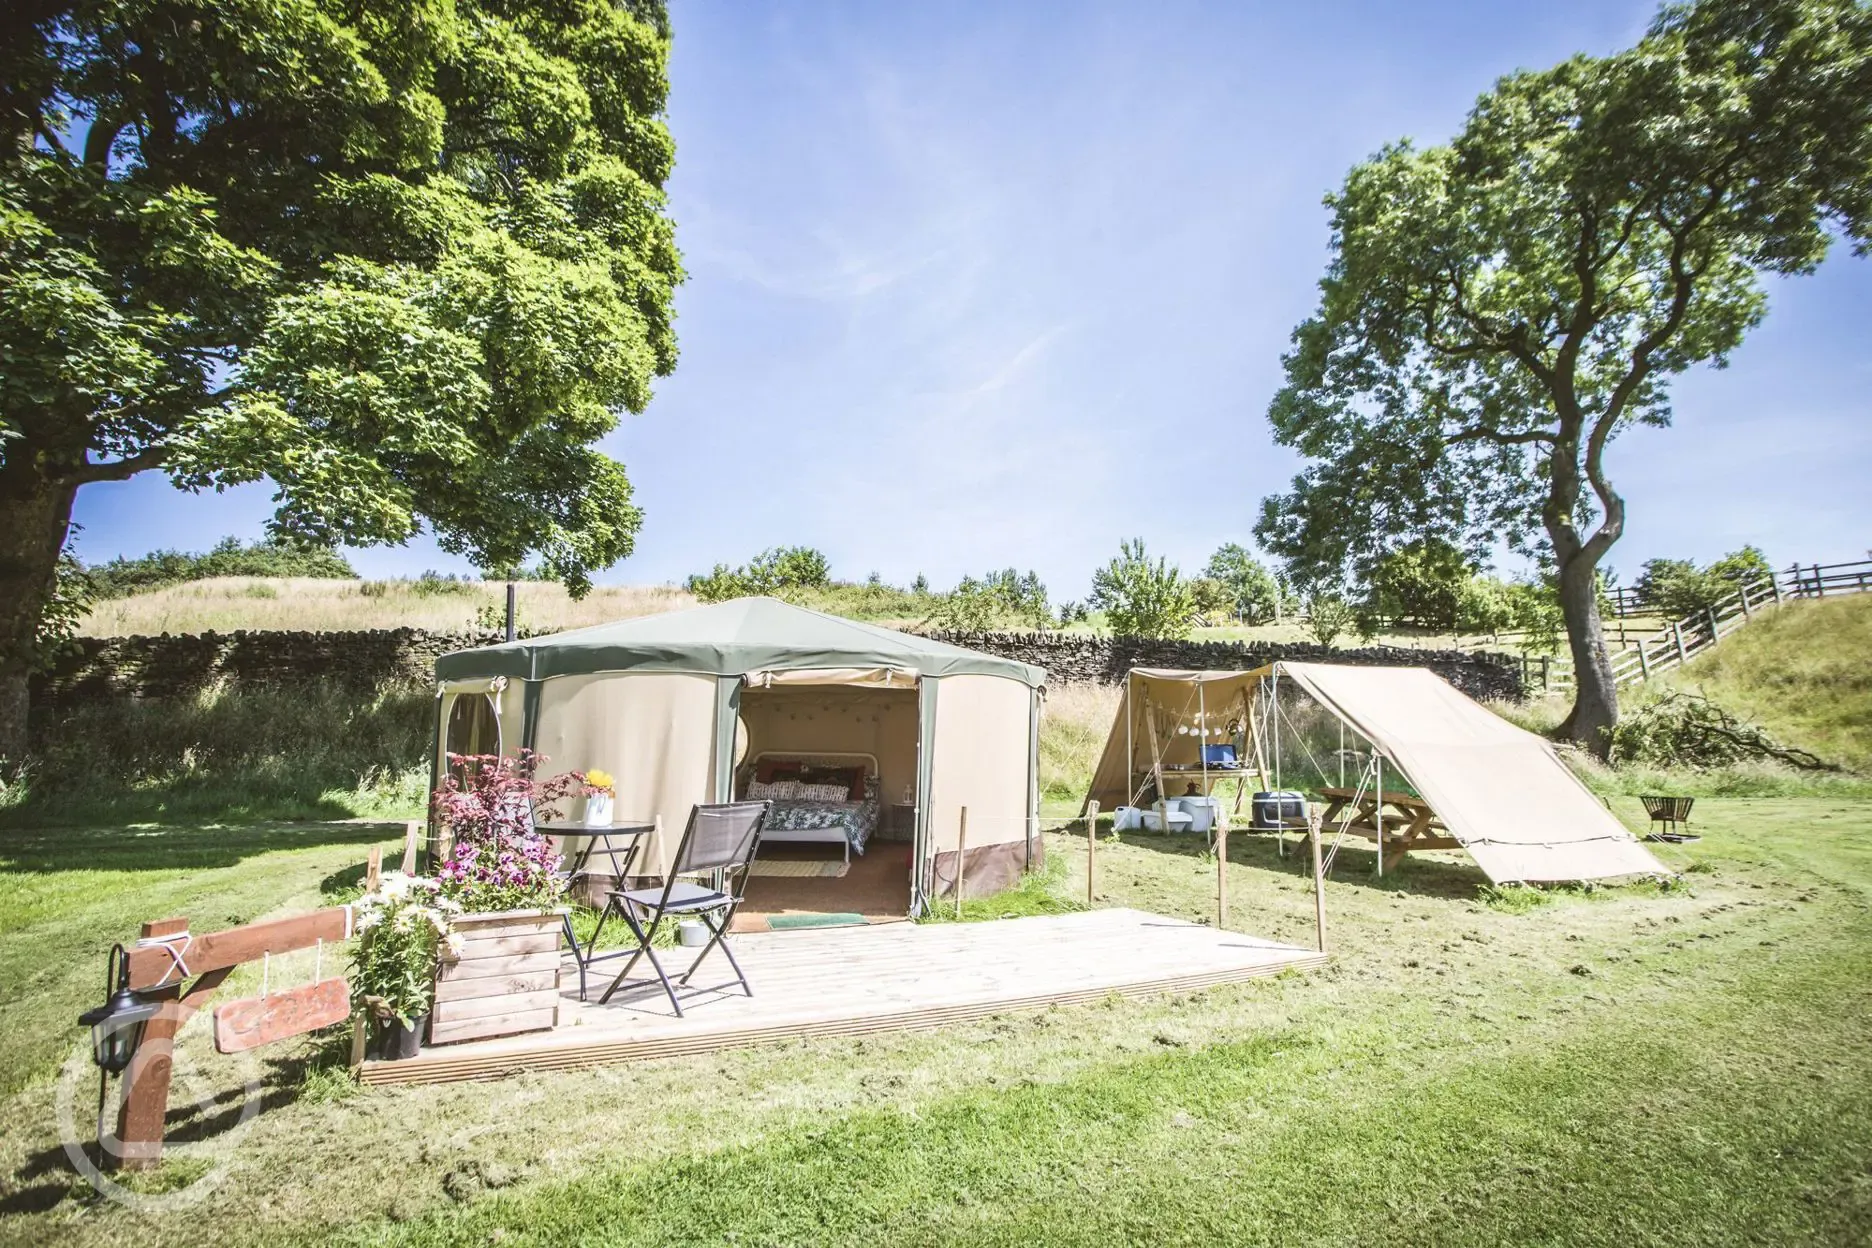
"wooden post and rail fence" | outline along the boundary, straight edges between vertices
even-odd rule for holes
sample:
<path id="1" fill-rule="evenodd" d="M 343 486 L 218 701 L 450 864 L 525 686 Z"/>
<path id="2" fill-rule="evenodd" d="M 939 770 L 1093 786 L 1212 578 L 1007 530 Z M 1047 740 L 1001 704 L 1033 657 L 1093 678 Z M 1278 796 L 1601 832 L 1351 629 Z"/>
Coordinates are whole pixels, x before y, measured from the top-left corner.
<path id="1" fill-rule="evenodd" d="M 1747 624 L 1760 612 L 1796 599 L 1816 599 L 1872 591 L 1872 560 L 1828 565 L 1796 564 L 1744 585 L 1701 610 L 1667 623 L 1650 637 L 1638 637 L 1612 652 L 1611 660 L 1615 685 L 1621 687 L 1644 682 L 1689 662 Z M 1526 688 L 1559 691 L 1570 690 L 1575 682 L 1571 657 L 1544 655 L 1537 658 L 1523 657 L 1523 677 Z"/>

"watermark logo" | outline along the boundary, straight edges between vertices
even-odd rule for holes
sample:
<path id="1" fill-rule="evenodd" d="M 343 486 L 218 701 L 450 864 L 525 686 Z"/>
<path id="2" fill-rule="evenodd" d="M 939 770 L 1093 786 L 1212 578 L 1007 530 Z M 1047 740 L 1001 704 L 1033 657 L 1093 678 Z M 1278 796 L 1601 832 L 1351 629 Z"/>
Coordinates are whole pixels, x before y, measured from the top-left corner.
<path id="1" fill-rule="evenodd" d="M 55 1089 L 55 1110 L 61 1146 L 73 1167 L 100 1196 L 140 1213 L 155 1213 L 194 1205 L 214 1191 L 228 1174 L 227 1160 L 261 1108 L 261 1084 L 255 1060 L 245 1054 L 233 1068 L 223 1059 L 214 1064 L 215 1079 L 185 1051 L 162 1041 L 147 1044 L 139 1059 L 162 1056 L 149 1050 L 168 1047 L 171 1062 L 170 1115 L 181 1113 L 191 1126 L 162 1147 L 163 1166 L 146 1180 L 99 1163 L 123 1157 L 123 1145 L 117 1134 L 122 1079 L 111 1079 L 100 1106 L 98 1092 L 99 1071 L 93 1062 L 89 1038 L 75 1047 L 63 1065 Z"/>

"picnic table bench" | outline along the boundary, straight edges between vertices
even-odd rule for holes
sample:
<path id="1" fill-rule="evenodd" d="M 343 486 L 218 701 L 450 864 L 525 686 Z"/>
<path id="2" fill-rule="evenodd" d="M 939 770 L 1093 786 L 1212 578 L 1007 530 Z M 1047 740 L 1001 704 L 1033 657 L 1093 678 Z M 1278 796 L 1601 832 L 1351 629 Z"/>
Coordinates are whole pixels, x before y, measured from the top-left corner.
<path id="1" fill-rule="evenodd" d="M 1461 848 L 1461 843 L 1448 834 L 1448 830 L 1427 802 L 1417 796 L 1395 791 L 1375 792 L 1341 788 L 1324 788 L 1319 791 L 1329 802 L 1322 819 L 1323 829 L 1337 830 L 1348 807 L 1357 804 L 1344 831 L 1375 842 L 1379 841 L 1379 819 L 1382 812 L 1384 842 L 1380 849 L 1380 872 L 1393 866 L 1412 850 Z"/>

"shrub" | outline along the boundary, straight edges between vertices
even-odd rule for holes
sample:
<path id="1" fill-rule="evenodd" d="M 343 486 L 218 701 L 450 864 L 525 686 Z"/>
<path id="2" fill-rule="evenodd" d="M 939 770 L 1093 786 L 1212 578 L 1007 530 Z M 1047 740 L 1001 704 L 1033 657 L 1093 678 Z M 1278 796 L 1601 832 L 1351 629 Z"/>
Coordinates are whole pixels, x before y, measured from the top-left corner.
<path id="1" fill-rule="evenodd" d="M 1193 628 L 1197 614 L 1195 599 L 1190 583 L 1183 579 L 1179 570 L 1160 557 L 1154 562 L 1148 557 L 1143 540 L 1138 538 L 1122 543 L 1120 554 L 1094 574 L 1091 604 L 1103 610 L 1115 635 L 1185 639 Z"/>
<path id="2" fill-rule="evenodd" d="M 1320 646 L 1331 647 L 1340 636 L 1359 625 L 1358 616 L 1352 607 L 1337 595 L 1315 593 L 1307 601 L 1307 626 L 1309 634 Z"/>
<path id="3" fill-rule="evenodd" d="M 750 595 L 771 595 L 786 597 L 803 590 L 823 589 L 830 585 L 829 564 L 823 553 L 808 547 L 776 547 L 762 552 L 746 565 L 735 569 L 719 563 L 708 573 L 688 577 L 687 588 L 702 602 L 717 602 Z"/>
<path id="4" fill-rule="evenodd" d="M 1013 567 L 987 574 L 980 582 L 966 575 L 953 591 L 940 597 L 929 615 L 929 622 L 942 627 L 966 631 L 984 631 L 1001 628 L 1049 629 L 1054 623 L 1046 588 L 1036 572 L 1018 573 Z"/>
<path id="5" fill-rule="evenodd" d="M 211 577 L 245 576 L 356 579 L 357 573 L 345 558 L 333 550 L 264 540 L 245 545 L 230 536 L 202 555 L 162 549 L 136 559 L 119 558 L 86 570 L 93 595 L 102 599 L 117 598 Z"/>

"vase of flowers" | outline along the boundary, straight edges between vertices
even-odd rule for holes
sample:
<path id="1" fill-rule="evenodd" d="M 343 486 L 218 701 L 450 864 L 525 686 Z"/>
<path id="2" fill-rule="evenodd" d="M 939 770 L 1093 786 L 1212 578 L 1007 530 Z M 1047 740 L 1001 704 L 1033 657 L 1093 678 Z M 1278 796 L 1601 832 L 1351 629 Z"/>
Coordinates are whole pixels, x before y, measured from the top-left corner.
<path id="1" fill-rule="evenodd" d="M 534 824 L 559 818 L 555 803 L 586 792 L 586 777 L 574 772 L 540 779 L 541 756 L 524 750 L 518 758 L 450 755 L 451 775 L 433 797 L 437 821 L 452 841 L 436 874 L 441 895 L 458 907 L 448 925 L 455 942 L 438 964 L 429 1042 L 437 1044 L 549 1028 L 558 1023 L 560 954 L 564 921 L 562 855 Z"/>
<path id="2" fill-rule="evenodd" d="M 456 939 L 450 921 L 460 911 L 456 903 L 443 895 L 438 881 L 391 871 L 383 876 L 376 891 L 365 895 L 354 907 L 355 924 L 360 938 L 352 959 L 351 976 L 354 1008 L 370 1021 L 366 1055 L 383 1061 L 416 1056 L 432 1008 L 437 965 Z"/>
<path id="3" fill-rule="evenodd" d="M 602 769 L 592 768 L 584 774 L 586 798 L 584 821 L 586 827 L 605 827 L 611 824 L 614 818 L 614 782 L 612 776 Z"/>

